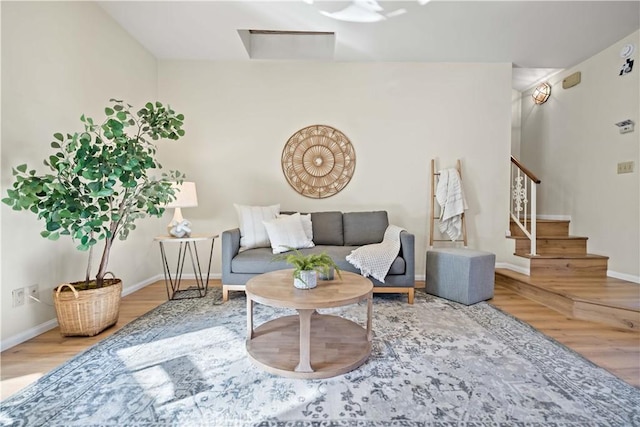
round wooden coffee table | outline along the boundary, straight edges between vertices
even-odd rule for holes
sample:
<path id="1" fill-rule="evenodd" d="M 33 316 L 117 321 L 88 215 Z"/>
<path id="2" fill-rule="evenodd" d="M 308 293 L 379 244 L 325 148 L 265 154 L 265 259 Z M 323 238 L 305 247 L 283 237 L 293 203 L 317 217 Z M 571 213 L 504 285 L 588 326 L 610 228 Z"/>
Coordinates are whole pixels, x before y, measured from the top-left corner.
<path id="1" fill-rule="evenodd" d="M 371 353 L 372 333 L 371 329 L 373 284 L 370 280 L 359 275 L 341 271 L 342 277 L 327 281 L 319 280 L 316 288 L 305 290 L 293 287 L 292 270 L 280 270 L 256 276 L 246 283 L 248 336 L 246 346 L 251 361 L 270 373 L 292 378 L 328 378 L 348 372 L 361 365 Z M 316 309 L 338 307 L 353 304 L 367 299 L 367 316 L 366 329 L 352 321 L 338 316 L 317 313 Z M 254 329 L 253 320 L 254 302 L 275 307 L 296 309 L 299 315 L 290 315 L 271 320 Z"/>

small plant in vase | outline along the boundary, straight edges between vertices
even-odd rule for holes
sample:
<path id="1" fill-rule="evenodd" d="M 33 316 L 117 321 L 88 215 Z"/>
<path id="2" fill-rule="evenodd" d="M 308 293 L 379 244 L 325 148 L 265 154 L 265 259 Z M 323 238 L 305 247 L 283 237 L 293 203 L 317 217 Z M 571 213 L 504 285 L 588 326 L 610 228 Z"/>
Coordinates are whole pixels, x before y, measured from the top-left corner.
<path id="1" fill-rule="evenodd" d="M 324 277 L 330 277 L 333 269 L 341 279 L 340 270 L 331 257 L 325 253 L 304 255 L 295 248 L 289 248 L 291 252 L 277 256 L 274 260 L 283 260 L 294 267 L 293 273 L 294 283 L 294 287 L 301 289 L 311 289 L 317 287 L 317 273 L 321 273 Z"/>

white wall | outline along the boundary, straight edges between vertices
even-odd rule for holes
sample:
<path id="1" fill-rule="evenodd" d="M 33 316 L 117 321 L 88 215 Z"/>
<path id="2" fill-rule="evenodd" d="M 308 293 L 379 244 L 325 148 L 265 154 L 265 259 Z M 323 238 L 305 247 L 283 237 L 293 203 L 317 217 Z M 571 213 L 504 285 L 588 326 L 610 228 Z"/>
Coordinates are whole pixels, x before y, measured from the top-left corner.
<path id="1" fill-rule="evenodd" d="M 26 162 L 41 172 L 47 171 L 41 162 L 51 154 L 49 144 L 55 132 L 73 132 L 83 130 L 79 118 L 82 112 L 99 120 L 110 98 L 121 98 L 136 106 L 157 97 L 157 61 L 95 4 L 90 2 L 2 2 L 2 195 L 13 182 L 10 168 Z M 38 236 L 43 224 L 31 213 L 13 211 L 2 203 L 1 336 L 3 345 L 19 339 L 31 329 L 56 317 L 50 305 L 34 303 L 12 309 L 11 290 L 36 284 L 40 285 L 41 300 L 52 305 L 51 289 L 59 283 L 83 279 L 86 266 L 86 253 L 77 252 L 71 240 L 48 241 Z M 152 241 L 154 227 L 160 224 L 159 220 L 143 221 L 127 242 L 115 242 L 110 269 L 123 279 L 126 288 L 160 273 L 159 255 Z"/>
<path id="2" fill-rule="evenodd" d="M 640 97 L 638 52 L 640 32 L 636 32 L 582 63 L 551 78 L 552 91 L 550 99 L 543 105 L 535 106 L 528 91 L 522 95 L 522 139 L 521 144 L 522 160 L 542 181 L 538 195 L 539 213 L 549 215 L 571 215 L 570 234 L 588 237 L 588 252 L 608 256 L 610 274 L 637 281 L 640 275 L 640 213 L 638 168 L 639 163 L 640 127 L 639 117 Z M 631 73 L 623 76 L 618 75 L 623 61 L 618 54 L 625 43 L 635 43 L 635 67 Z M 562 79 L 577 71 L 581 72 L 581 84 L 572 88 L 562 90 Z M 621 135 L 614 123 L 631 118 L 636 124 L 636 132 Z M 617 162 L 635 161 L 635 173 L 617 175 Z"/>
<path id="3" fill-rule="evenodd" d="M 516 158 L 516 159 L 520 159 L 521 129 L 522 116 L 521 111 L 521 107 L 522 103 L 521 99 L 522 95 L 518 90 L 512 89 L 512 110 L 511 133 L 511 149 L 510 154 Z"/>
<path id="4" fill-rule="evenodd" d="M 513 251 L 513 243 L 503 237 L 508 225 L 508 177 L 511 131 L 511 64 L 349 63 L 281 62 L 244 62 L 232 63 L 159 61 L 159 98 L 170 100 L 175 109 L 184 113 L 187 135 L 177 145 L 161 147 L 160 153 L 164 163 L 175 165 L 197 183 L 199 207 L 183 210 L 184 217 L 193 220 L 196 231 L 218 233 L 238 225 L 232 203 L 264 205 L 280 203 L 284 210 L 318 211 L 329 210 L 354 211 L 384 209 L 389 212 L 391 222 L 405 228 L 416 235 L 416 275 L 424 277 L 429 205 L 429 161 L 436 158 L 440 167 L 451 167 L 461 158 L 469 208 L 467 216 L 471 247 L 496 252 L 499 261 L 504 261 Z M 298 130 L 312 124 L 330 125 L 342 131 L 351 140 L 356 152 L 355 174 L 346 188 L 333 197 L 318 200 L 301 196 L 290 187 L 282 173 L 280 159 L 283 147 L 290 136 Z M 219 273 L 219 244 L 215 252 L 215 271 Z"/>

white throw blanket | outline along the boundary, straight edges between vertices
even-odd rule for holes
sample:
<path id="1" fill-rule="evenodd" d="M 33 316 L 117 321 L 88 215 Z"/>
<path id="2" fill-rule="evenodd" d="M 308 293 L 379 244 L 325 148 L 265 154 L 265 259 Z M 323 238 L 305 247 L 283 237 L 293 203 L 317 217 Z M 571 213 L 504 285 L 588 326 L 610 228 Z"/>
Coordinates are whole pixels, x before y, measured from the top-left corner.
<path id="1" fill-rule="evenodd" d="M 440 232 L 445 233 L 454 241 L 460 237 L 462 230 L 462 215 L 467 208 L 467 204 L 464 195 L 461 180 L 457 170 L 452 168 L 439 171 L 439 178 L 436 190 L 436 198 L 441 208 L 441 212 L 439 226 Z"/>
<path id="2" fill-rule="evenodd" d="M 383 283 L 385 277 L 398 254 L 400 249 L 400 233 L 403 229 L 394 225 L 389 225 L 386 230 L 382 242 L 374 244 L 364 245 L 352 251 L 346 258 L 346 260 L 361 271 L 362 276 L 366 277 L 371 276 Z"/>

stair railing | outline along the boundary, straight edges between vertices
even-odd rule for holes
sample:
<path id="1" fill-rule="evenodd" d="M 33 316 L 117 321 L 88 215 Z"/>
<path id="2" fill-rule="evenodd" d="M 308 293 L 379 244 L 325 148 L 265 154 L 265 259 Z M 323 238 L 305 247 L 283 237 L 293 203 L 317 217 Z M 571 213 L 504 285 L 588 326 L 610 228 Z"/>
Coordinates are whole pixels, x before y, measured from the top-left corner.
<path id="1" fill-rule="evenodd" d="M 537 196 L 537 186 L 541 181 L 534 174 L 521 164 L 518 160 L 511 156 L 511 172 L 510 185 L 511 189 L 510 206 L 510 217 L 530 240 L 530 247 L 531 251 L 530 255 L 535 256 L 537 251 L 536 244 L 537 229 L 536 224 L 536 216 L 537 208 L 536 204 Z"/>

